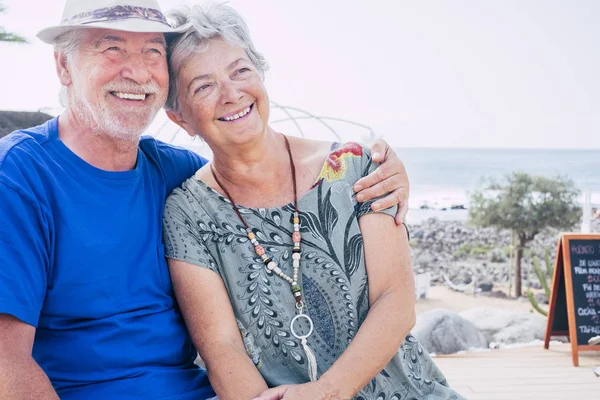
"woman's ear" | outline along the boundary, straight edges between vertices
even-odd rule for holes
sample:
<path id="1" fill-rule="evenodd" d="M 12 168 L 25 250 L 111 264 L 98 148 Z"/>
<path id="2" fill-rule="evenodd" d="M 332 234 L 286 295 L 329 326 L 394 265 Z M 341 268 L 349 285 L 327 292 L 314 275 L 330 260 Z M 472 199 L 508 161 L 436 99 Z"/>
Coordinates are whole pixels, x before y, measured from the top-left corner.
<path id="1" fill-rule="evenodd" d="M 67 57 L 64 53 L 60 52 L 54 52 L 55 64 L 56 69 L 59 80 L 63 86 L 67 87 L 72 84 L 72 77 Z"/>
<path id="2" fill-rule="evenodd" d="M 169 119 L 176 124 L 186 131 L 191 137 L 195 137 L 196 136 L 196 132 L 192 129 L 190 131 L 189 126 L 183 117 L 182 113 L 169 110 L 166 110 L 166 113 Z"/>

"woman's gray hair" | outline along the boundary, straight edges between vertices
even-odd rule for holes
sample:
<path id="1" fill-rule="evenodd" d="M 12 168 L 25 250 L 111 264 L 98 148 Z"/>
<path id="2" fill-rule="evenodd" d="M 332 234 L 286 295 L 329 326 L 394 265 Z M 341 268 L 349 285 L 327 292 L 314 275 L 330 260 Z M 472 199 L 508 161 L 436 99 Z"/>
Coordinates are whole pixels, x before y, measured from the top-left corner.
<path id="1" fill-rule="evenodd" d="M 218 3 L 210 3 L 203 5 L 185 6 L 169 11 L 167 16 L 174 27 L 189 25 L 188 29 L 180 34 L 167 36 L 168 43 L 169 85 L 169 91 L 165 107 L 166 110 L 179 111 L 180 105 L 178 100 L 179 90 L 177 76 L 181 67 L 192 55 L 204 52 L 208 45 L 209 40 L 219 38 L 229 43 L 243 48 L 263 78 L 267 68 L 267 64 L 263 55 L 256 50 L 247 25 L 242 16 L 234 9 L 226 5 Z"/>

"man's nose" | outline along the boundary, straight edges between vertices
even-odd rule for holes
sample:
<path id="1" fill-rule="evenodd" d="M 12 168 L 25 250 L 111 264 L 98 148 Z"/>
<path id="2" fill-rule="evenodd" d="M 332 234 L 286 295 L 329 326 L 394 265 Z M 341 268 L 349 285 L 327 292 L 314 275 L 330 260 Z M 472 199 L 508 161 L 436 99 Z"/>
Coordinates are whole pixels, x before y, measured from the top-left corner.
<path id="1" fill-rule="evenodd" d="M 151 79 L 152 75 L 149 69 L 144 60 L 142 55 L 128 55 L 124 63 L 121 73 L 123 77 L 131 80 L 139 84 L 143 84 L 148 82 Z"/>

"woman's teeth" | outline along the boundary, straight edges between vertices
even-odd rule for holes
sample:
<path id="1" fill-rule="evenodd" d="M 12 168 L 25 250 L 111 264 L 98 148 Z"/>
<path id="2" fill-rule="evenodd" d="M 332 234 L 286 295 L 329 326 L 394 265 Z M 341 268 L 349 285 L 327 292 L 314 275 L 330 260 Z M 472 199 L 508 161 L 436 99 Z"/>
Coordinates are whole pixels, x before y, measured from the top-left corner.
<path id="1" fill-rule="evenodd" d="M 236 120 L 246 115 L 250 112 L 251 108 L 251 105 L 244 110 L 239 113 L 228 117 L 220 118 L 222 120 L 227 121 L 231 121 Z"/>

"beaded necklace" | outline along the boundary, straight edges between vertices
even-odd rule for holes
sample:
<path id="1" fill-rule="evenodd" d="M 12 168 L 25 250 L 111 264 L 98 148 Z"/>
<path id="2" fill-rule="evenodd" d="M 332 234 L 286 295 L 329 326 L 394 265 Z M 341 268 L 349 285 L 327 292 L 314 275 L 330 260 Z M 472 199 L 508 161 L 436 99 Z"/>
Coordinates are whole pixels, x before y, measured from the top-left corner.
<path id="1" fill-rule="evenodd" d="M 293 246 L 292 253 L 293 274 L 291 278 L 281 270 L 274 259 L 267 254 L 265 250 L 260 244 L 249 226 L 244 219 L 233 199 L 226 188 L 219 179 L 212 163 L 211 166 L 211 171 L 216 182 L 224 191 L 238 217 L 246 229 L 247 236 L 254 247 L 254 251 L 262 260 L 267 270 L 272 272 L 288 283 L 295 300 L 296 314 L 292 319 L 290 323 L 290 330 L 293 336 L 300 340 L 307 358 L 308 363 L 308 374 L 311 381 L 317 380 L 317 363 L 316 358 L 312 350 L 308 347 L 307 340 L 313 332 L 314 325 L 312 320 L 308 314 L 304 313 L 304 303 L 302 299 L 302 288 L 298 283 L 298 276 L 300 268 L 301 250 L 301 241 L 299 212 L 298 208 L 297 187 L 295 165 L 293 159 L 289 142 L 286 136 L 282 135 L 285 141 L 290 163 L 293 184 L 294 196 L 294 204 L 293 219 L 294 231 L 292 235 Z M 303 318 L 309 326 L 307 334 L 299 334 L 294 328 L 294 324 Z"/>

